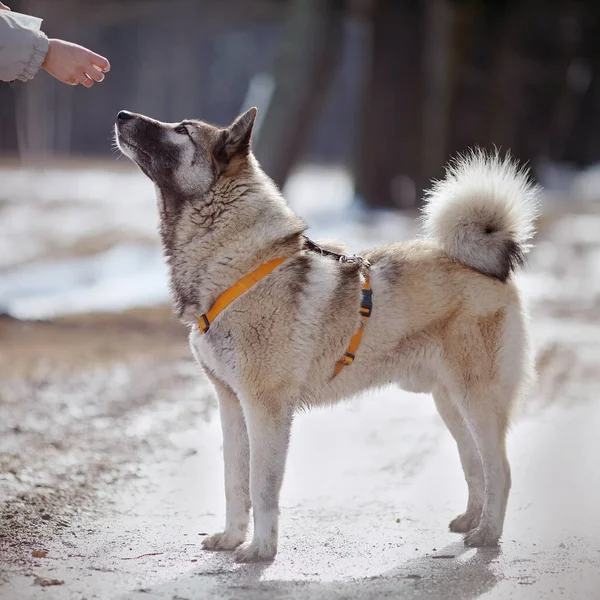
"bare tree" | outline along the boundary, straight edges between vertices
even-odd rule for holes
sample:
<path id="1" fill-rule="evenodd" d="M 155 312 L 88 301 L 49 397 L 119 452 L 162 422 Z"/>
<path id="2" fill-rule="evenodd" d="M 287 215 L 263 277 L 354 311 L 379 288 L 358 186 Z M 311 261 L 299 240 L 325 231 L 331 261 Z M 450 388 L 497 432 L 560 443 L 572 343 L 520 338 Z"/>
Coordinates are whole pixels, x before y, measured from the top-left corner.
<path id="1" fill-rule="evenodd" d="M 423 3 L 410 0 L 376 0 L 372 13 L 372 52 L 369 69 L 365 77 L 362 116 L 358 138 L 356 173 L 357 191 L 368 205 L 374 207 L 410 207 L 416 204 L 421 183 L 422 85 L 421 53 L 424 24 Z"/>
<path id="2" fill-rule="evenodd" d="M 343 0 L 291 0 L 289 15 L 282 36 L 282 41 L 275 74 L 275 89 L 256 144 L 256 153 L 266 171 L 278 185 L 283 185 L 292 168 L 304 151 L 312 127 L 321 110 L 325 98 L 334 77 L 341 49 L 343 30 Z"/>

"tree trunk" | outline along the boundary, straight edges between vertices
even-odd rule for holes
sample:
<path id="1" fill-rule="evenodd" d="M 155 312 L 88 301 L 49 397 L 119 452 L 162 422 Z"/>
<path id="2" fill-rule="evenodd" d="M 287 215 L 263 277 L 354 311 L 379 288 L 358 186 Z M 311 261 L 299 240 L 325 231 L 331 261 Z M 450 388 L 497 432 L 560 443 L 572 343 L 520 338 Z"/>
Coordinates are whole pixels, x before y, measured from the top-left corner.
<path id="1" fill-rule="evenodd" d="M 587 4 L 585 8 L 585 12 L 583 32 L 583 43 L 576 73 L 572 74 L 577 76 L 580 82 L 573 81 L 571 85 L 578 85 L 579 89 L 585 88 L 582 94 L 581 102 L 566 142 L 563 159 L 581 166 L 600 162 L 600 114 L 598 110 L 600 103 L 600 7 L 594 4 Z"/>
<path id="2" fill-rule="evenodd" d="M 0 86 L 0 155 L 7 155 L 16 154 L 18 150 L 16 123 L 16 93 L 15 89 L 7 84 L 3 83 Z"/>
<path id="3" fill-rule="evenodd" d="M 357 192 L 368 206 L 381 208 L 386 207 L 408 208 L 417 205 L 422 184 L 421 159 L 422 113 L 422 81 L 421 58 L 423 23 L 423 3 L 407 0 L 378 0 L 373 7 L 372 24 L 372 52 L 369 71 L 365 76 L 362 116 L 358 137 L 356 176 Z"/>
<path id="4" fill-rule="evenodd" d="M 11 156 L 18 155 L 19 146 L 18 143 L 17 120 L 17 101 L 21 82 L 9 83 L 0 82 L 0 155 Z M 23 3 L 19 0 L 15 0 L 9 3 L 14 11 L 20 12 L 24 10 Z"/>
<path id="5" fill-rule="evenodd" d="M 292 0 L 275 73 L 275 90 L 255 144 L 255 152 L 266 172 L 279 186 L 283 185 L 293 166 L 297 162 L 305 148 L 311 129 L 321 109 L 339 60 L 343 33 L 343 0 Z"/>
<path id="6" fill-rule="evenodd" d="M 442 174 L 442 169 L 447 159 L 448 135 L 448 124 L 451 96 L 450 77 L 453 43 L 453 7 L 448 0 L 428 0 L 426 11 L 426 29 L 422 48 L 424 84 L 423 97 L 423 134 L 421 160 L 421 170 L 422 180 L 425 184 L 434 178 L 439 178 Z"/>

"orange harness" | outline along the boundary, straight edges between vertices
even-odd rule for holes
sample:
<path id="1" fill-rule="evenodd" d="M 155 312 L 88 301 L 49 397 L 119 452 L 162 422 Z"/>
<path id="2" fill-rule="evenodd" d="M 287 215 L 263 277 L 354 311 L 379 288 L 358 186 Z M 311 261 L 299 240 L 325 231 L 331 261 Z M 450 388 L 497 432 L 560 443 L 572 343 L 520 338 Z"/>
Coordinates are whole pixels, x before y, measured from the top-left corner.
<path id="1" fill-rule="evenodd" d="M 209 330 L 211 324 L 214 320 L 226 307 L 270 273 L 288 258 L 286 257 L 274 259 L 263 264 L 259 267 L 245 276 L 233 285 L 227 289 L 220 295 L 207 313 L 200 315 L 197 320 L 202 335 Z"/>
<path id="2" fill-rule="evenodd" d="M 365 280 L 362 286 L 362 300 L 360 309 L 361 321 L 359 327 L 352 337 L 346 351 L 339 361 L 336 362 L 332 379 L 338 375 L 344 367 L 352 364 L 355 358 L 356 351 L 357 351 L 361 342 L 367 320 L 371 316 L 372 308 L 372 291 L 368 271 L 365 275 Z"/>
<path id="3" fill-rule="evenodd" d="M 287 257 L 274 259 L 262 265 L 239 280 L 220 295 L 207 313 L 200 315 L 197 319 L 200 332 L 204 334 L 209 330 L 210 326 L 215 319 L 226 307 L 270 273 L 287 259 Z M 361 341 L 366 323 L 372 312 L 372 292 L 368 272 L 365 272 L 365 282 L 362 285 L 362 300 L 360 309 L 361 321 L 358 329 L 352 337 L 346 351 L 340 360 L 336 362 L 331 379 L 335 378 L 344 367 L 352 364 Z M 345 263 L 358 257 L 343 257 Z M 360 259 L 361 264 L 368 269 L 369 263 Z"/>

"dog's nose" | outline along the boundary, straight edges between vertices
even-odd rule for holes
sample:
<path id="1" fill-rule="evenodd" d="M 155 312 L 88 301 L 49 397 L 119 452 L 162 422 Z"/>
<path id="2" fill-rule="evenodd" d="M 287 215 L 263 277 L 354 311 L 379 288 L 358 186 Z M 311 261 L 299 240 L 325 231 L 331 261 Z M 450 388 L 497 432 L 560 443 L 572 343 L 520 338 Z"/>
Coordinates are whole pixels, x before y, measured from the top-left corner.
<path id="1" fill-rule="evenodd" d="M 117 118 L 118 120 L 123 121 L 129 120 L 135 117 L 134 116 L 134 115 L 130 112 L 123 110 L 118 113 Z"/>

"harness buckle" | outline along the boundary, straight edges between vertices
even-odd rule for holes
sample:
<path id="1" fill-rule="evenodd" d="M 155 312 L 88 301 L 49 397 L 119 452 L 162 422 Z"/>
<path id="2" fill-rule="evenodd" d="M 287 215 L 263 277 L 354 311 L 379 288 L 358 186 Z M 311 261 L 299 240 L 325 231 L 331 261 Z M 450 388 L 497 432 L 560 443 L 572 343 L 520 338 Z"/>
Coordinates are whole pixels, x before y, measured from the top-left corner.
<path id="1" fill-rule="evenodd" d="M 365 268 L 371 267 L 369 261 L 360 256 L 354 255 L 346 256 L 348 255 L 340 255 L 339 262 L 344 263 L 356 263 Z"/>
<path id="2" fill-rule="evenodd" d="M 207 332 L 208 331 L 210 327 L 210 323 L 206 315 L 207 314 L 203 314 L 198 317 L 198 324 L 200 329 L 203 334 Z"/>
<path id="3" fill-rule="evenodd" d="M 360 310 L 360 314 L 365 317 L 370 317 L 372 312 L 372 296 L 373 294 L 371 289 L 366 289 L 362 288 L 362 300 Z"/>
<path id="4" fill-rule="evenodd" d="M 346 352 L 341 358 L 338 362 L 344 366 L 348 366 L 352 364 L 355 358 L 355 355 L 348 352 Z"/>

